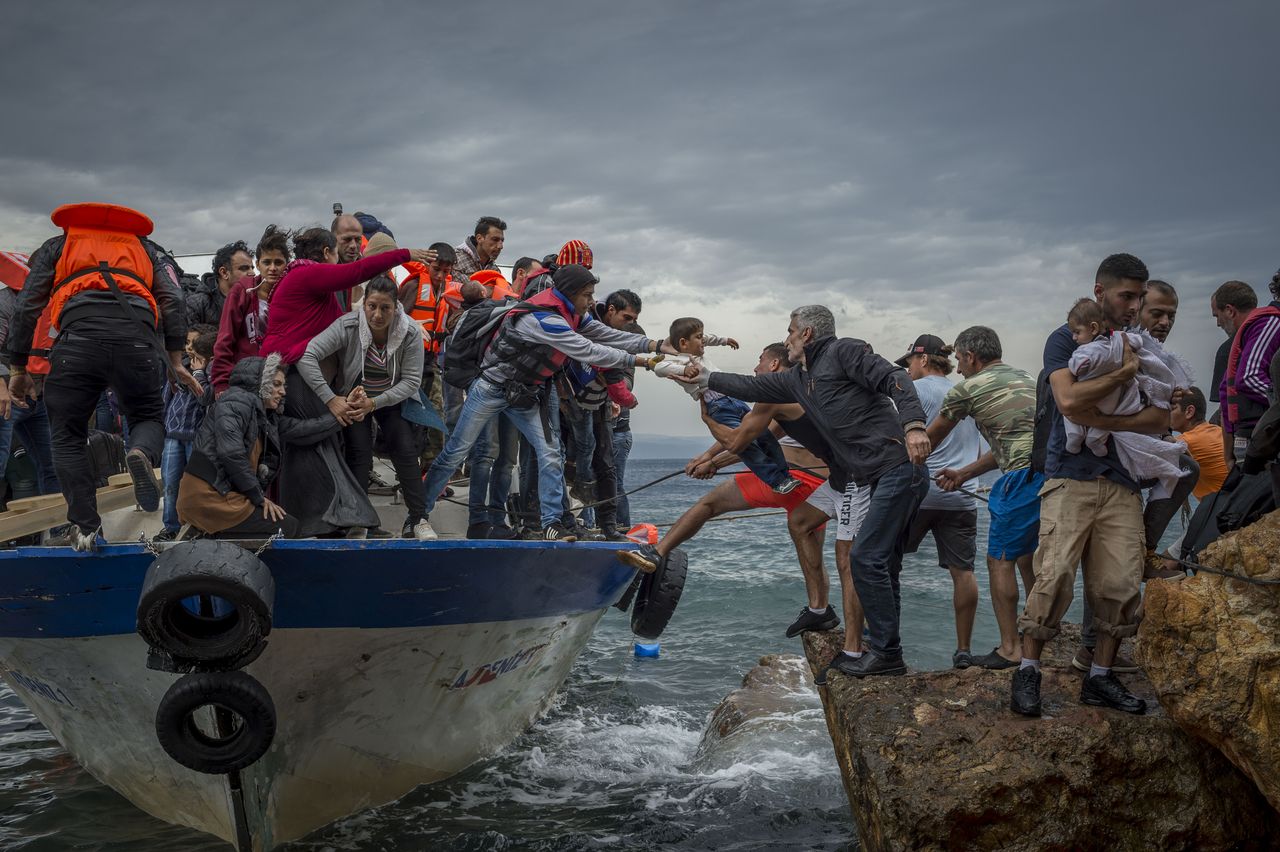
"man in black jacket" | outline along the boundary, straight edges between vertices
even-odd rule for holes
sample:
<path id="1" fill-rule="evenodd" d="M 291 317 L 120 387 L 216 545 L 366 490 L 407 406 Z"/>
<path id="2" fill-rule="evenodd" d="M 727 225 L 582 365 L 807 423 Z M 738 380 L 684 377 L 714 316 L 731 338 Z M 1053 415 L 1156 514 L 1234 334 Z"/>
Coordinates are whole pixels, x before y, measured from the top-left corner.
<path id="1" fill-rule="evenodd" d="M 852 552 L 853 582 L 864 610 L 869 633 L 867 652 L 843 651 L 832 660 L 829 669 L 857 677 L 905 673 L 899 633 L 900 592 L 899 583 L 905 532 L 928 489 L 928 472 L 923 465 L 931 449 L 925 429 L 925 414 L 906 371 L 874 353 L 869 343 L 851 338 L 836 339 L 833 314 L 823 305 L 807 305 L 792 311 L 786 342 L 790 359 L 800 366 L 784 372 L 749 377 L 723 373 L 707 373 L 692 365 L 686 378 L 725 395 L 751 402 L 798 403 L 831 447 L 835 468 L 845 471 L 857 485 L 870 487 L 870 504 Z M 845 483 L 832 484 L 839 492 Z"/>
<path id="2" fill-rule="evenodd" d="M 253 257 L 247 244 L 243 241 L 236 241 L 220 248 L 214 256 L 212 272 L 203 276 L 201 289 L 186 298 L 186 313 L 188 326 L 203 324 L 211 325 L 217 328 L 220 324 L 224 304 L 232 286 L 242 278 L 253 275 Z"/>

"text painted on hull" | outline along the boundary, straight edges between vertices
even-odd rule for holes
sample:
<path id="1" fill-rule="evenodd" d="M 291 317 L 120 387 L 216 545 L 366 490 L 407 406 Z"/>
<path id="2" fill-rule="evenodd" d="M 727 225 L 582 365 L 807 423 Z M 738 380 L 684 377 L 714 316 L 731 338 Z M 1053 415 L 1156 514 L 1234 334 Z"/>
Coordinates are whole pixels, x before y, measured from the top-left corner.
<path id="1" fill-rule="evenodd" d="M 531 664 L 548 645 L 544 643 L 521 650 L 501 659 L 475 667 L 465 669 L 456 676 L 449 688 L 453 690 L 463 689 L 490 682 L 501 676 Z"/>

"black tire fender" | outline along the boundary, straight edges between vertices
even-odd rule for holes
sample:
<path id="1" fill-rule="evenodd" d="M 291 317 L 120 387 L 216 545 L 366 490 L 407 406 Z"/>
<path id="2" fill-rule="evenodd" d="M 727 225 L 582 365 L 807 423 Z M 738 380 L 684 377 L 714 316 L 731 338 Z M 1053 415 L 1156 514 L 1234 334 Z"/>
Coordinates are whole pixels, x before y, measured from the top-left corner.
<path id="1" fill-rule="evenodd" d="M 270 747 L 275 735 L 277 720 L 274 705 L 266 687 L 243 671 L 219 673 L 198 673 L 185 675 L 171 685 L 161 700 L 156 713 L 155 728 L 158 741 L 167 754 L 178 763 L 195 771 L 208 774 L 224 774 L 246 768 L 258 760 Z M 211 714 L 205 712 L 199 721 L 196 714 L 206 707 L 228 711 L 238 717 L 226 737 L 207 733 Z"/>
<path id="2" fill-rule="evenodd" d="M 206 669 L 240 668 L 258 656 L 271 629 L 275 587 L 271 572 L 254 554 L 230 542 L 207 539 L 181 543 L 164 551 L 149 567 L 142 587 L 137 612 L 137 632 L 154 648 L 170 655 L 175 661 Z M 200 595 L 223 600 L 223 614 L 203 616 L 184 605 L 183 600 Z"/>
<path id="3" fill-rule="evenodd" d="M 632 610 L 631 627 L 634 634 L 644 639 L 656 639 L 660 637 L 678 605 L 686 580 L 688 565 L 687 553 L 676 547 L 659 564 L 655 571 L 642 577 Z"/>

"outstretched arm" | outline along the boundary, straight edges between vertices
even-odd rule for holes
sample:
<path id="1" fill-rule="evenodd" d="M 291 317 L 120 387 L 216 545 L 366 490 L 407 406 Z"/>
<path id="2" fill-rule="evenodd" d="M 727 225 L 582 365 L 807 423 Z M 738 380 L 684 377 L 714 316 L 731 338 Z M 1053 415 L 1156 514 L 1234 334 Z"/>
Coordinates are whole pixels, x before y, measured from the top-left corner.
<path id="1" fill-rule="evenodd" d="M 784 403 L 792 403 L 798 401 L 794 384 L 791 380 L 792 371 L 777 373 L 768 373 L 757 376 L 745 376 L 722 372 L 704 374 L 707 378 L 707 388 L 737 399 L 749 402 Z"/>

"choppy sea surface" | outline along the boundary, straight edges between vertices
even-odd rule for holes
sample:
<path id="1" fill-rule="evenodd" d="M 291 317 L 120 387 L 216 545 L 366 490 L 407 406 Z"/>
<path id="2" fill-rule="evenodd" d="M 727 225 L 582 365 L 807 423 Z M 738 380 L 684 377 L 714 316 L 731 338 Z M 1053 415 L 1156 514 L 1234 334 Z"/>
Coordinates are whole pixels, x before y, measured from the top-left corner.
<path id="1" fill-rule="evenodd" d="M 663 638 L 658 659 L 636 659 L 626 614 L 609 609 L 549 713 L 509 748 L 442 784 L 418 789 L 396 803 L 340 821 L 287 848 L 293 850 L 588 850 L 608 848 L 677 850 L 858 849 L 858 842 L 817 695 L 795 703 L 790 714 L 724 746 L 700 745 L 709 714 L 763 654 L 801 653 L 800 642 L 784 638 L 784 630 L 805 602 L 803 585 L 782 516 L 709 523 L 687 547 L 691 569 L 683 600 Z M 230 848 L 208 836 L 152 819 L 81 769 L 10 691 L 0 683 L 0 848 L 22 850 L 220 850 Z M 948 667 L 955 643 L 949 574 L 939 568 L 930 538 L 918 554 L 907 556 L 902 579 L 903 644 L 909 665 L 921 670 Z M 679 476 L 632 496 L 632 519 L 670 523 L 712 485 Z M 972 648 L 982 654 L 997 644 L 998 635 L 990 609 L 985 564 L 986 511 L 980 508 L 977 577 L 982 592 Z M 684 460 L 630 462 L 626 484 L 632 488 L 683 467 Z M 838 601 L 830 534 L 826 562 Z M 1078 601 L 1069 617 L 1078 618 Z"/>

